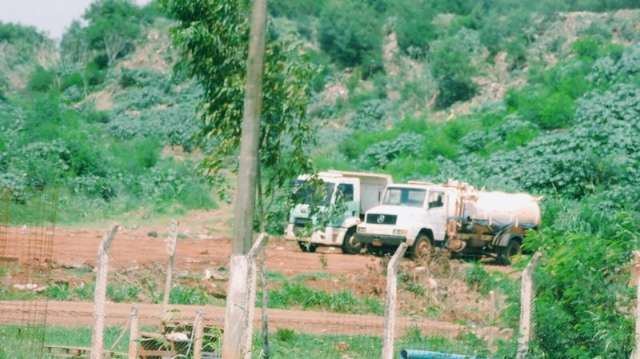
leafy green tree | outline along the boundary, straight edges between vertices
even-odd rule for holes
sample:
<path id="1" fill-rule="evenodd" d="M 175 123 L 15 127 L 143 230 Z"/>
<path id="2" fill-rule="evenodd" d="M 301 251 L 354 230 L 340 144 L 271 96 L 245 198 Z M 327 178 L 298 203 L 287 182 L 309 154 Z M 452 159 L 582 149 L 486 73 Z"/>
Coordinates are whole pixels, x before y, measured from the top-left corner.
<path id="1" fill-rule="evenodd" d="M 401 0 L 393 2 L 393 14 L 396 18 L 394 29 L 397 35 L 398 43 L 399 47 L 408 54 L 416 56 L 424 55 L 429 48 L 430 43 L 436 38 L 436 30 L 432 22 L 436 12 L 431 1 L 423 0 Z"/>
<path id="2" fill-rule="evenodd" d="M 366 76 L 382 68 L 382 24 L 379 16 L 366 2 L 355 0 L 347 0 L 345 1 L 332 1 L 326 5 L 321 15 L 319 32 L 320 36 L 320 47 L 341 65 L 350 67 L 362 66 Z"/>
<path id="3" fill-rule="evenodd" d="M 92 4 L 82 17 L 88 22 L 84 32 L 91 48 L 95 50 L 104 50 L 108 59 L 110 65 L 129 48 L 133 48 L 133 43 L 140 33 L 141 29 L 141 9 L 130 0 L 98 0 Z"/>
<path id="4" fill-rule="evenodd" d="M 475 68 L 472 66 L 470 49 L 465 46 L 460 46 L 461 43 L 455 37 L 435 42 L 431 56 L 431 64 L 432 72 L 438 83 L 438 96 L 436 100 L 436 107 L 441 109 L 446 108 L 459 101 L 465 101 L 473 97 L 477 91 L 477 87 L 471 77 L 475 72 Z"/>
<path id="5" fill-rule="evenodd" d="M 240 141 L 249 29 L 246 9 L 242 2 L 231 0 L 216 1 L 214 6 L 207 0 L 162 0 L 163 5 L 178 22 L 172 31 L 173 39 L 182 56 L 181 67 L 191 76 L 198 80 L 204 91 L 200 108 L 203 125 L 201 136 L 209 149 L 204 166 L 211 176 L 219 172 L 230 155 L 236 152 Z M 270 194 L 301 172 L 311 170 L 306 148 L 313 140 L 312 126 L 305 112 L 310 93 L 310 82 L 313 70 L 298 53 L 296 49 L 270 38 L 267 42 L 265 61 L 263 104 L 261 124 L 260 153 L 261 178 L 266 186 L 264 194 Z"/>

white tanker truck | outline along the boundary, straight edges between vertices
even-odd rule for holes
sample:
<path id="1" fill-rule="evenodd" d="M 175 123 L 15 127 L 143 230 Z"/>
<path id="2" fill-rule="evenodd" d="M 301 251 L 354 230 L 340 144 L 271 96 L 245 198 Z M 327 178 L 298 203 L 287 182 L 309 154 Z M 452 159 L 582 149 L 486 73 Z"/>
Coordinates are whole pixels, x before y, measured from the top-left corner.
<path id="1" fill-rule="evenodd" d="M 413 181 L 406 184 L 392 184 L 386 188 L 381 205 L 367 210 L 364 222 L 357 227 L 356 240 L 373 248 L 398 245 L 405 241 L 409 247 L 408 254 L 413 257 L 428 256 L 434 247 L 446 248 L 455 253 L 486 254 L 495 255 L 500 262 L 509 263 L 512 256 L 520 252 L 527 230 L 535 228 L 540 224 L 540 198 L 525 194 L 480 191 L 465 183 L 451 181 L 445 184 L 437 184 Z"/>

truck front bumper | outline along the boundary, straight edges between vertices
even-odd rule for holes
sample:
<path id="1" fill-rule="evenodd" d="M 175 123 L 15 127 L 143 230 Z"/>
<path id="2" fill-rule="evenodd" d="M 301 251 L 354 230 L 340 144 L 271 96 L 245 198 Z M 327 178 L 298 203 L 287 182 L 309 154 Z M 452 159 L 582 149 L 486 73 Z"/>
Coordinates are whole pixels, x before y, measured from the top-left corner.
<path id="1" fill-rule="evenodd" d="M 406 236 L 394 235 L 377 234 L 369 233 L 356 233 L 356 240 L 362 243 L 367 244 L 371 244 L 375 246 L 380 246 L 384 245 L 391 246 L 397 246 L 406 241 Z"/>

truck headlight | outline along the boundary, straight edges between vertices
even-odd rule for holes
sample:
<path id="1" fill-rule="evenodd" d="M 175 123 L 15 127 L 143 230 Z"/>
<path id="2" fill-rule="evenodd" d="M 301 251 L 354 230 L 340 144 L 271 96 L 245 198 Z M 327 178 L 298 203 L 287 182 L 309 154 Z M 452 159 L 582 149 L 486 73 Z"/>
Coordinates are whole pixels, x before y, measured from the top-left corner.
<path id="1" fill-rule="evenodd" d="M 360 233 L 366 233 L 366 229 L 367 228 L 360 226 L 357 227 L 357 232 Z"/>
<path id="2" fill-rule="evenodd" d="M 408 231 L 405 229 L 394 229 L 392 233 L 394 234 L 392 235 L 402 236 L 406 236 Z"/>

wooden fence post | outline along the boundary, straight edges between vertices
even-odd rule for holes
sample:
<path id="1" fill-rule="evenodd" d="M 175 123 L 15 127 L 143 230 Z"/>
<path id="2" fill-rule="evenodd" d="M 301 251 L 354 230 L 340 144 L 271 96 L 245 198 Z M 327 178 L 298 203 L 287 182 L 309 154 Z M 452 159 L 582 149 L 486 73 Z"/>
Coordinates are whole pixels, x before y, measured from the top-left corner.
<path id="1" fill-rule="evenodd" d="M 138 347 L 139 343 L 137 342 L 139 335 L 138 311 L 137 307 L 133 306 L 131 310 L 130 317 L 130 329 L 129 338 L 128 355 L 128 359 L 138 359 Z"/>
<path id="2" fill-rule="evenodd" d="M 166 276 L 163 299 L 162 306 L 163 314 L 163 318 L 167 320 L 168 309 L 171 289 L 172 287 L 173 274 L 175 262 L 175 257 L 178 232 L 178 224 L 175 220 L 171 223 L 169 236 L 167 239 L 167 248 L 168 260 Z"/>
<path id="3" fill-rule="evenodd" d="M 633 277 L 636 281 L 636 293 L 637 297 L 636 300 L 635 323 L 635 344 L 634 349 L 631 355 L 631 359 L 640 359 L 640 251 L 635 251 L 634 256 L 635 260 Z"/>
<path id="4" fill-rule="evenodd" d="M 541 252 L 537 252 L 528 264 L 522 274 L 521 285 L 521 308 L 519 328 L 518 334 L 517 359 L 526 359 L 529 354 L 529 343 L 534 335 L 534 330 L 532 321 L 533 311 L 533 301 L 535 294 L 533 275 L 535 268 L 541 256 Z"/>
<path id="5" fill-rule="evenodd" d="M 385 313 L 384 322 L 384 331 L 383 344 L 382 359 L 394 359 L 395 328 L 396 320 L 397 275 L 397 268 L 400 260 L 404 255 L 407 249 L 407 244 L 402 242 L 387 265 L 386 291 Z"/>
<path id="6" fill-rule="evenodd" d="M 268 318 L 268 294 L 266 272 L 265 267 L 266 257 L 266 253 L 263 252 L 259 264 L 260 278 L 262 294 L 261 316 L 262 326 L 263 348 L 262 352 L 263 356 L 263 359 L 270 359 L 269 331 Z"/>
<path id="7" fill-rule="evenodd" d="M 199 310 L 196 314 L 196 319 L 194 322 L 194 338 L 192 338 L 193 346 L 193 359 L 202 359 L 202 352 L 204 329 L 204 319 L 203 312 Z"/>
<path id="8" fill-rule="evenodd" d="M 257 255 L 262 251 L 267 241 L 267 237 L 264 233 L 260 235 L 247 255 L 235 255 L 231 256 L 229 286 L 227 294 L 227 300 L 232 301 L 234 305 L 227 305 L 225 312 L 223 347 L 223 358 L 227 359 L 232 358 L 239 358 L 250 359 L 252 350 L 253 319 L 255 311 L 256 291 L 256 267 L 255 263 Z"/>
<path id="9" fill-rule="evenodd" d="M 106 233 L 99 247 L 96 268 L 96 284 L 94 296 L 94 324 L 92 336 L 91 359 L 103 359 L 104 344 L 103 339 L 104 332 L 105 310 L 106 293 L 108 276 L 109 256 L 109 250 L 112 242 L 120 226 L 114 225 L 111 230 Z"/>

